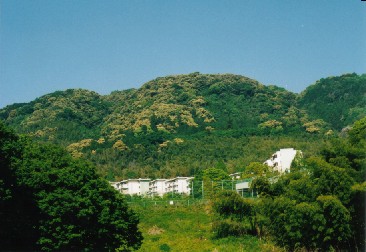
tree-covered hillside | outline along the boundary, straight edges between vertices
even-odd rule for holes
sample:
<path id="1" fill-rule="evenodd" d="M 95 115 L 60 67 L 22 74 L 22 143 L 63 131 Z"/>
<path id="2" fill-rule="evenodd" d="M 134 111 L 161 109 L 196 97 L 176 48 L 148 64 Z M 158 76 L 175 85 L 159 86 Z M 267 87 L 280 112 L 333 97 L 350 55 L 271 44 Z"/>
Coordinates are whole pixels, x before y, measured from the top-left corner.
<path id="1" fill-rule="evenodd" d="M 227 191 L 217 195 L 213 207 L 216 214 L 216 221 L 212 226 L 218 237 L 236 236 L 241 237 L 246 233 L 262 239 L 268 238 L 287 251 L 365 251 L 365 232 L 366 160 L 366 117 L 355 122 L 352 126 L 347 137 L 332 139 L 322 151 L 320 156 L 307 158 L 300 158 L 292 165 L 290 173 L 275 176 L 269 167 L 265 166 L 256 173 L 254 169 L 246 174 L 252 178 L 251 189 L 258 193 L 260 197 L 252 198 L 243 198 L 236 192 Z"/>
<path id="2" fill-rule="evenodd" d="M 80 89 L 71 89 L 64 91 L 59 91 L 40 97 L 29 103 L 11 105 L 1 110 L 0 117 L 5 120 L 6 124 L 17 130 L 17 132 L 29 134 L 39 139 L 56 143 L 68 144 L 76 140 L 95 137 L 99 136 L 99 132 L 98 128 L 102 123 L 104 118 L 109 112 L 109 106 L 103 101 L 101 96 L 94 92 Z"/>
<path id="3" fill-rule="evenodd" d="M 103 126 L 103 133 L 110 137 L 128 130 L 136 132 L 144 130 L 151 131 L 159 131 L 173 133 L 191 133 L 216 130 L 240 130 L 255 131 L 259 128 L 282 130 L 293 130 L 294 120 L 307 122 L 305 112 L 294 109 L 296 95 L 283 89 L 273 86 L 264 86 L 256 81 L 242 76 L 226 74 L 222 75 L 207 75 L 194 73 L 189 75 L 170 76 L 153 80 L 143 85 L 140 89 L 115 92 L 105 98 L 112 106 L 112 113 L 107 117 Z"/>
<path id="4" fill-rule="evenodd" d="M 331 77 L 319 80 L 315 84 L 308 87 L 300 96 L 299 103 L 299 107 L 307 111 L 312 118 L 321 118 L 335 129 L 339 130 L 366 116 L 366 74 L 360 75 L 354 74 L 347 74 L 337 77 Z"/>
<path id="5" fill-rule="evenodd" d="M 365 102 L 364 98 L 365 76 L 352 74 L 326 79 L 329 84 L 324 92 L 331 93 L 333 81 L 335 86 L 334 93 L 343 98 L 341 104 L 334 100 L 335 108 L 339 105 L 348 116 L 342 121 L 337 121 L 339 110 L 331 108 L 314 89 L 318 89 L 318 83 L 308 88 L 303 94 L 299 95 L 275 86 L 265 86 L 256 81 L 243 76 L 228 74 L 207 74 L 194 73 L 186 75 L 179 75 L 163 77 L 147 82 L 141 88 L 113 92 L 109 95 L 103 96 L 87 90 L 74 90 L 58 91 L 41 97 L 29 103 L 10 105 L 0 110 L 0 119 L 20 133 L 26 133 L 40 141 L 57 143 L 65 146 L 74 157 L 84 157 L 94 162 L 101 173 L 112 179 L 121 177 L 192 175 L 199 170 L 224 163 L 229 171 L 239 170 L 252 161 L 262 161 L 278 148 L 291 147 L 307 150 L 312 154 L 318 151 L 321 140 L 332 136 L 336 132 L 364 114 Z M 322 108 L 314 108 L 315 102 Z"/>

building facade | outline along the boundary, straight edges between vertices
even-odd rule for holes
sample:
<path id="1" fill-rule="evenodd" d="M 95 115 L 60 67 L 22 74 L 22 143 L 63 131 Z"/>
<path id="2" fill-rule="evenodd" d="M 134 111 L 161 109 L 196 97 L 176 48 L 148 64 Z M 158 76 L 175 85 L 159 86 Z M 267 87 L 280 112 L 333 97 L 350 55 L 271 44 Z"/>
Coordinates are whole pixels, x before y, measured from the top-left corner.
<path id="1" fill-rule="evenodd" d="M 162 197 L 163 195 L 168 193 L 181 194 L 185 194 L 189 195 L 191 192 L 191 188 L 190 183 L 193 177 L 178 177 L 171 179 L 157 179 L 153 180 L 149 179 L 131 179 L 125 180 L 118 182 L 110 182 L 111 186 L 112 186 L 118 191 L 123 194 L 130 195 L 135 195 L 148 196 L 146 195 L 154 196 L 158 196 Z"/>
<path id="2" fill-rule="evenodd" d="M 165 182 L 165 193 L 186 194 L 190 194 L 191 191 L 190 182 L 193 178 L 194 177 L 175 177 L 177 178 L 170 179 Z"/>
<path id="3" fill-rule="evenodd" d="M 292 148 L 287 148 L 285 149 L 281 149 L 273 154 L 270 159 L 267 160 L 263 163 L 271 167 L 272 167 L 274 171 L 278 171 L 280 174 L 290 172 L 291 164 L 295 157 L 297 152 L 298 151 Z"/>
<path id="4" fill-rule="evenodd" d="M 165 187 L 166 189 L 166 183 L 167 179 L 155 179 L 150 182 L 149 187 L 150 195 L 153 196 L 158 196 L 162 197 L 166 192 Z"/>
<path id="5" fill-rule="evenodd" d="M 149 184 L 151 180 L 152 179 L 144 179 L 138 178 L 140 179 L 131 179 L 125 180 L 118 182 L 112 182 L 111 185 L 117 190 L 123 194 L 134 195 L 142 195 L 140 196 L 147 195 L 149 192 Z"/>

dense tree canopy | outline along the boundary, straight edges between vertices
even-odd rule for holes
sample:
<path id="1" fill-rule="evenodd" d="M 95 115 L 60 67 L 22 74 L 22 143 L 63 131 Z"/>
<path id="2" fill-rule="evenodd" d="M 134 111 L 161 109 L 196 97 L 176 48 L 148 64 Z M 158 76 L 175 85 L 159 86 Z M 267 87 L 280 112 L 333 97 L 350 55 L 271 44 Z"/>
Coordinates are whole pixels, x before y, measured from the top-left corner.
<path id="1" fill-rule="evenodd" d="M 19 138 L 2 124 L 0 124 L 0 152 L 1 158 L 0 197 L 0 241 L 3 249 L 19 249 L 51 251 L 60 250 L 98 250 L 106 251 L 118 249 L 126 251 L 140 246 L 142 238 L 141 234 L 137 228 L 138 218 L 128 207 L 122 195 L 117 192 L 103 179 L 96 174 L 94 166 L 80 159 L 74 159 L 63 149 L 49 145 L 39 145 L 26 138 Z"/>
<path id="2" fill-rule="evenodd" d="M 366 102 L 365 98 L 366 88 L 366 74 L 360 75 L 354 74 L 346 74 L 335 77 L 330 77 L 319 80 L 315 84 L 310 86 L 302 93 L 298 102 L 299 106 L 307 111 L 312 118 L 320 118 L 331 125 L 334 129 L 339 130 L 366 116 Z"/>
<path id="3" fill-rule="evenodd" d="M 330 251 L 334 250 L 365 251 L 365 205 L 366 183 L 365 171 L 366 145 L 363 137 L 366 131 L 365 119 L 358 120 L 349 132 L 349 138 L 340 138 L 325 146 L 322 152 L 324 156 L 316 157 L 311 157 L 297 164 L 297 168 L 290 173 L 268 179 L 263 175 L 254 180 L 252 187 L 260 191 L 260 197 L 256 199 L 243 199 L 235 193 L 227 193 L 218 198 L 214 205 L 214 209 L 218 216 L 217 224 L 214 229 L 218 236 L 229 235 L 242 235 L 246 233 L 251 233 L 260 236 L 264 234 L 281 246 L 291 251 L 298 249 Z M 250 172 L 258 170 L 262 174 L 259 164 L 253 163 L 250 168 Z M 234 221 L 234 225 L 227 224 Z"/>
<path id="4" fill-rule="evenodd" d="M 193 74 L 168 76 L 151 80 L 138 89 L 115 91 L 108 95 L 103 96 L 91 91 L 79 89 L 71 89 L 47 94 L 29 103 L 10 105 L 0 110 L 0 119 L 20 133 L 26 133 L 38 141 L 61 144 L 75 157 L 83 157 L 95 163 L 98 171 L 105 176 L 116 179 L 147 176 L 156 177 L 162 174 L 188 176 L 193 175 L 200 170 L 214 166 L 218 160 L 224 160 L 231 173 L 255 161 L 263 161 L 252 157 L 268 155 L 276 149 L 266 147 L 266 141 L 271 138 L 275 141 L 280 137 L 279 147 L 286 143 L 285 136 L 293 141 L 290 145 L 303 145 L 305 139 L 316 140 L 330 138 L 338 131 L 366 115 L 364 97 L 366 82 L 365 75 L 350 74 L 323 79 L 308 88 L 300 95 L 275 86 L 266 86 L 252 79 L 243 76 L 230 74 Z M 257 155 L 250 156 L 255 147 Z M 316 152 L 316 147 L 309 150 Z"/>

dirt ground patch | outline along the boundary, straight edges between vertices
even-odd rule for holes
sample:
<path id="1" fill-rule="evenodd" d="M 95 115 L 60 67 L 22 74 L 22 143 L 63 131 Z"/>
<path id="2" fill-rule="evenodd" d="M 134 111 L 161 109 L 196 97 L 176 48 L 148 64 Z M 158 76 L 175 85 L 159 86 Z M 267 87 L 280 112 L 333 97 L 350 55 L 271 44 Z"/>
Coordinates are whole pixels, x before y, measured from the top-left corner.
<path id="1" fill-rule="evenodd" d="M 165 230 L 158 227 L 159 226 L 154 225 L 153 227 L 148 230 L 148 234 L 151 235 L 157 235 L 162 234 Z"/>

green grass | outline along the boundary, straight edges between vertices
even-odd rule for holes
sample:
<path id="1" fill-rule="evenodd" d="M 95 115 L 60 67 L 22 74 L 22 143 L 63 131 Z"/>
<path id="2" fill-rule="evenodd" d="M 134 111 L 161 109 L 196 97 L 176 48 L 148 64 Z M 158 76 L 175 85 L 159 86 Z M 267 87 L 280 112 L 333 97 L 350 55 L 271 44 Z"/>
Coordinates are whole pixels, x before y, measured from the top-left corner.
<path id="1" fill-rule="evenodd" d="M 140 216 L 140 229 L 143 233 L 144 239 L 142 246 L 139 251 L 153 252 L 154 251 L 201 251 L 221 251 L 225 252 L 240 251 L 282 251 L 272 244 L 261 241 L 256 237 L 251 236 L 237 237 L 230 237 L 219 239 L 215 239 L 212 229 L 212 217 L 209 205 L 204 205 L 178 206 L 156 206 L 152 205 L 145 207 L 138 205 L 131 206 Z"/>

